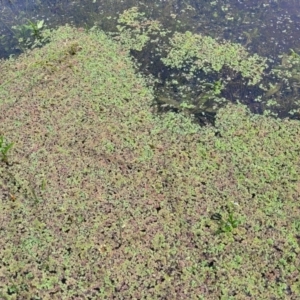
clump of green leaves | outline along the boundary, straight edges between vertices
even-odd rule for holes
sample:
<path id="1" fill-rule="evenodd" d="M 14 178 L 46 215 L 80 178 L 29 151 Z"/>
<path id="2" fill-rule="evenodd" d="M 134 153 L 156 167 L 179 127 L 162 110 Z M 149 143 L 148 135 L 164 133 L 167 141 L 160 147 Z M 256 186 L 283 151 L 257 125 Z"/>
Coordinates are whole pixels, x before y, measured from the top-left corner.
<path id="1" fill-rule="evenodd" d="M 217 231 L 216 230 L 216 234 L 226 233 L 231 232 L 241 224 L 241 220 L 235 218 L 233 214 L 232 206 L 229 206 L 228 209 L 228 216 L 226 220 L 224 220 L 221 214 L 217 213 L 213 214 L 211 218 L 216 221 L 218 222 L 219 227 Z"/>
<path id="2" fill-rule="evenodd" d="M 12 148 L 13 144 L 14 143 L 7 144 L 5 145 L 4 137 L 2 136 L 0 136 L 0 149 L 1 157 L 1 161 L 6 162 L 7 162 L 7 153 L 10 148 Z"/>
<path id="3" fill-rule="evenodd" d="M 45 29 L 44 20 L 38 21 L 35 23 L 29 20 L 28 20 L 27 24 L 12 26 L 13 34 L 14 32 L 14 36 L 18 41 L 19 47 L 22 51 L 23 50 L 31 48 L 32 49 L 36 47 L 41 45 L 47 41 L 43 36 L 42 31 Z"/>

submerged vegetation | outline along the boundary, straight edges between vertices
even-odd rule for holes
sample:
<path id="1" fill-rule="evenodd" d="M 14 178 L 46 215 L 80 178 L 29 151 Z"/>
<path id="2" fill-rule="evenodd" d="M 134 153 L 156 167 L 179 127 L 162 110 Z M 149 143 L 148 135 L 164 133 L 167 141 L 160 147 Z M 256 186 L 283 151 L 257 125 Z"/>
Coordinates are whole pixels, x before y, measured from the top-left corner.
<path id="1" fill-rule="evenodd" d="M 54 30 L 44 29 L 37 37 L 48 43 L 25 52 L 18 57 L 2 60 L 0 64 L 0 136 L 0 209 L 1 213 L 0 248 L 0 299 L 267 299 L 297 299 L 300 292 L 300 234 L 299 202 L 300 186 L 300 121 L 253 114 L 245 105 L 229 103 L 222 93 L 233 77 L 251 85 L 259 85 L 267 98 L 277 94 L 272 89 L 278 83 L 265 81 L 265 58 L 247 52 L 242 46 L 189 32 L 174 32 L 163 29 L 161 23 L 145 19 L 134 7 L 120 16 L 118 31 L 109 35 L 95 27 L 87 31 L 66 25 Z M 183 101 L 178 102 L 164 94 L 157 96 L 158 78 L 139 72 L 141 66 L 131 56 L 135 50 L 136 56 L 148 47 L 160 55 L 160 63 L 166 65 L 172 77 L 173 90 L 179 81 L 189 87 L 183 89 Z M 280 67 L 269 71 L 279 83 L 297 87 L 298 53 L 283 56 Z M 224 101 L 215 112 L 215 124 L 198 125 L 194 117 L 197 109 L 204 112 L 197 99 Z M 153 102 L 158 98 L 177 109 L 160 114 Z M 193 93 L 189 80 L 197 82 L 198 98 Z"/>

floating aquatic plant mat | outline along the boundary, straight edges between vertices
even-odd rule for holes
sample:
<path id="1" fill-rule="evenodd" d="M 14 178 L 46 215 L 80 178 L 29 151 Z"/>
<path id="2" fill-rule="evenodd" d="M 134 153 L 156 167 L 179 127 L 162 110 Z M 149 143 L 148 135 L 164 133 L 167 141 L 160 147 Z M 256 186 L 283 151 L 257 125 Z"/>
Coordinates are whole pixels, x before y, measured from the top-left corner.
<path id="1" fill-rule="evenodd" d="M 118 44 L 99 31 L 82 32 L 67 26 L 54 31 L 51 43 L 13 59 L 2 61 L 0 67 L 0 127 L 2 160 L 0 164 L 0 225 L 0 299 L 274 299 L 296 299 L 300 292 L 299 273 L 300 209 L 299 153 L 300 149 L 299 122 L 251 115 L 245 107 L 240 105 L 229 105 L 218 112 L 216 125 L 201 128 L 185 115 L 170 113 L 155 116 L 152 112 L 153 93 L 145 78 L 139 75 L 127 52 Z"/>

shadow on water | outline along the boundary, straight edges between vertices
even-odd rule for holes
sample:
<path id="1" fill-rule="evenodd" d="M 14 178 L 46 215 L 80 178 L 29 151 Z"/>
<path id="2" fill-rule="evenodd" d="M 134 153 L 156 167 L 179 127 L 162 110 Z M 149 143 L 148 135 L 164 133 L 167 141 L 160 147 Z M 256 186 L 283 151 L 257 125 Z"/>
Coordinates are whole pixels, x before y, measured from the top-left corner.
<path id="1" fill-rule="evenodd" d="M 164 27 L 172 31 L 184 32 L 188 30 L 194 33 L 210 36 L 219 41 L 224 40 L 241 44 L 251 54 L 255 53 L 268 59 L 262 85 L 269 88 L 262 89 L 261 85 L 247 86 L 245 81 L 240 75 L 225 67 L 218 73 L 207 75 L 200 71 L 189 82 L 180 75 L 181 70 L 176 70 L 166 67 L 160 59 L 161 53 L 157 52 L 154 45 L 149 45 L 142 51 L 131 51 L 132 56 L 139 62 L 141 72 L 148 76 L 152 76 L 158 80 L 154 85 L 156 96 L 157 111 L 162 112 L 170 110 L 180 111 L 180 103 L 187 101 L 197 107 L 187 112 L 193 115 L 200 124 L 213 123 L 215 112 L 212 108 L 215 104 L 209 86 L 213 87 L 216 83 L 227 80 L 227 84 L 219 96 L 233 102 L 239 101 L 245 104 L 254 112 L 262 114 L 267 108 L 279 117 L 283 118 L 287 117 L 299 119 L 298 104 L 300 77 L 294 76 L 288 84 L 284 83 L 270 71 L 274 68 L 284 68 L 282 55 L 291 55 L 291 50 L 300 53 L 300 2 L 292 0 L 237 0 L 209 1 L 205 0 L 171 1 L 160 1 L 146 0 L 142 1 L 92 0 L 85 1 L 51 0 L 1 0 L 0 23 L 0 58 L 7 58 L 11 55 L 18 55 L 24 51 L 25 42 L 29 43 L 33 33 L 24 26 L 29 20 L 33 25 L 42 20 L 47 28 L 54 28 L 67 23 L 77 27 L 90 28 L 95 25 L 106 32 L 116 31 L 117 16 L 126 9 L 136 6 L 149 18 L 159 20 Z M 266 105 L 267 100 L 272 102 L 277 101 L 276 105 Z M 172 84 L 174 77 L 181 85 Z M 292 109 L 294 114 L 288 114 Z M 293 67 L 298 67 L 296 62 Z"/>

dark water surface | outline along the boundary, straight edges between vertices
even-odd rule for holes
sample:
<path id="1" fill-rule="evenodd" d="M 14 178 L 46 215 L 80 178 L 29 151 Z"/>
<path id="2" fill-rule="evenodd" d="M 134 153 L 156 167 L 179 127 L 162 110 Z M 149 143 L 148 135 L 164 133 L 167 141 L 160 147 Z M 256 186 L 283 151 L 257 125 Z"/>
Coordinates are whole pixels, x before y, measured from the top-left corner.
<path id="1" fill-rule="evenodd" d="M 95 24 L 105 31 L 114 31 L 117 23 L 117 16 L 126 9 L 136 6 L 150 18 L 159 20 L 167 29 L 176 30 L 183 32 L 187 30 L 209 36 L 219 40 L 226 40 L 243 45 L 252 54 L 256 53 L 261 56 L 268 58 L 269 69 L 280 65 L 282 59 L 281 54 L 290 55 L 292 48 L 295 53 L 300 53 L 300 2 L 295 0 L 216 0 L 156 1 L 152 0 L 138 1 L 130 0 L 126 1 L 106 0 L 61 0 L 0 0 L 0 58 L 8 58 L 11 54 L 18 55 L 24 50 L 24 40 L 30 37 L 30 32 L 21 27 L 24 24 L 28 24 L 28 20 L 34 23 L 43 20 L 46 28 L 54 28 L 67 23 L 79 27 L 90 28 Z M 266 106 L 255 100 L 257 97 L 266 98 L 265 92 L 257 86 L 249 88 L 237 76 L 222 93 L 223 97 L 233 102 L 240 101 L 248 105 L 254 113 L 263 113 Z M 159 64 L 157 59 L 147 52 L 141 53 L 132 53 L 142 64 L 141 70 L 156 77 L 160 76 L 162 81 L 155 87 L 161 97 L 170 97 L 180 102 L 182 94 L 178 93 L 175 87 L 165 89 L 165 83 L 170 76 L 177 74 Z M 281 103 L 280 108 L 272 108 L 280 117 L 291 117 L 299 120 L 300 113 L 288 114 L 291 109 L 298 109 L 298 86 L 300 82 L 293 80 L 293 94 L 290 88 L 281 84 L 279 92 L 272 94 L 270 99 Z M 279 84 L 272 76 L 268 76 L 266 71 L 265 83 Z M 194 93 L 190 97 L 197 97 L 196 87 Z M 221 78 L 213 77 L 212 82 Z M 203 111 L 197 114 L 203 116 Z M 186 84 L 193 85 L 193 81 Z"/>

